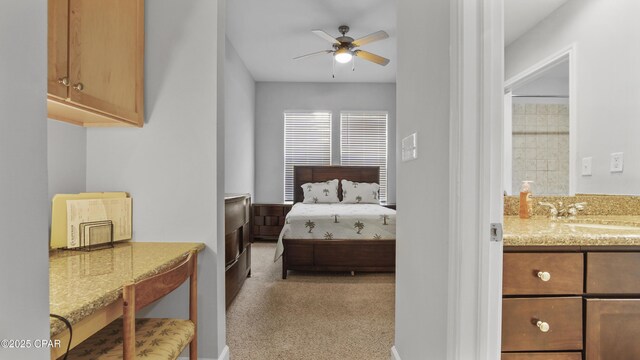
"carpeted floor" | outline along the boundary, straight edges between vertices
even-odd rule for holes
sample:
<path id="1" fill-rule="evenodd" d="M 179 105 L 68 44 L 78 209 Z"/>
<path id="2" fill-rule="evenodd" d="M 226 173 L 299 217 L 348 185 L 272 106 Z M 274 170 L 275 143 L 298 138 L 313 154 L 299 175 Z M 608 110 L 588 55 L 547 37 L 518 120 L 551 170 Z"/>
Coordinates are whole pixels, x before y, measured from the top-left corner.
<path id="1" fill-rule="evenodd" d="M 281 259 L 276 264 L 272 261 L 275 250 L 275 243 L 256 242 L 252 246 L 252 277 L 248 278 L 240 292 L 227 311 L 227 338 L 232 360 L 321 360 L 325 359 L 366 360 L 386 360 L 390 358 L 390 349 L 393 344 L 394 330 L 395 274 L 375 274 L 357 273 L 353 277 L 346 273 L 303 273 L 290 271 L 287 280 L 281 280 Z"/>

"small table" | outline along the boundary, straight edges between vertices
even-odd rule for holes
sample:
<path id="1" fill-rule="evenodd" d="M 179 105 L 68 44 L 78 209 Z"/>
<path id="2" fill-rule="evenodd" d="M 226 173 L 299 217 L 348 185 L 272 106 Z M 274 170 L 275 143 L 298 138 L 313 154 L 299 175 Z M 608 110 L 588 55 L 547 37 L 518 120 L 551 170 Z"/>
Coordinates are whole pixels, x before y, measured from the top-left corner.
<path id="1" fill-rule="evenodd" d="M 206 247 L 201 243 L 161 243 L 125 242 L 116 244 L 114 248 L 91 251 L 68 251 L 58 250 L 52 251 L 49 258 L 50 266 L 50 313 L 65 317 L 73 327 L 71 349 L 122 315 L 122 285 L 128 282 L 139 281 L 169 269 L 180 262 L 193 250 L 200 251 Z M 69 338 L 69 332 L 64 323 L 58 319 L 50 318 L 50 335 L 52 340 L 60 340 L 61 347 L 51 349 L 51 359 L 56 359 L 65 354 Z"/>
<path id="2" fill-rule="evenodd" d="M 286 216 L 293 206 L 293 202 L 283 202 L 281 203 L 254 203 L 252 206 L 252 236 L 253 240 L 277 240 L 280 233 L 285 223 Z"/>

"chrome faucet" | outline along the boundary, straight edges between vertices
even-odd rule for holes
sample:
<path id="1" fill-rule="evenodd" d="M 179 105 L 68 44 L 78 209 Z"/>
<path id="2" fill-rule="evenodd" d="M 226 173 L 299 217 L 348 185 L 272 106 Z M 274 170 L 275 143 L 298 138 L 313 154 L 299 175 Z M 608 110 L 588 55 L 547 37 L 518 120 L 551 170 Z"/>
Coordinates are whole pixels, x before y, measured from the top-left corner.
<path id="1" fill-rule="evenodd" d="M 564 218 L 575 219 L 578 212 L 584 210 L 586 207 L 587 203 L 585 202 L 576 203 L 565 206 L 562 201 L 558 201 L 557 206 L 549 202 L 539 202 L 538 205 L 548 207 L 550 211 L 550 218 L 555 219 L 560 218 Z"/>

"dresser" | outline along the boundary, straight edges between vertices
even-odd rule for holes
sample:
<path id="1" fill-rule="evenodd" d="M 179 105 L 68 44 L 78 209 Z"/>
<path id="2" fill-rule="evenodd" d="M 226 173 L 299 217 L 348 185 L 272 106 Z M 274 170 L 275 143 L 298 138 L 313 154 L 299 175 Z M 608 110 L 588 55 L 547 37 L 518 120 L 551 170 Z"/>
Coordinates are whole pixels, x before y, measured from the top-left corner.
<path id="1" fill-rule="evenodd" d="M 251 198 L 249 194 L 226 194 L 225 199 L 225 287 L 226 306 L 228 307 L 241 289 L 246 279 L 251 273 L 251 229 L 250 225 L 251 203 Z"/>

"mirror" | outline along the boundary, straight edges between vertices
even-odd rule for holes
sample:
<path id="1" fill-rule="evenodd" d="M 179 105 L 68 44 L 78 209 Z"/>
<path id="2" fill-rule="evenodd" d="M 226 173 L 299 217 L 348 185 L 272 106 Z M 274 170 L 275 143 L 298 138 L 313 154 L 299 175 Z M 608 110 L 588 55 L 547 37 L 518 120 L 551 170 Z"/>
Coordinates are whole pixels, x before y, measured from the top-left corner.
<path id="1" fill-rule="evenodd" d="M 505 108 L 505 118 L 510 120 L 511 147 L 505 150 L 505 157 L 511 156 L 511 194 L 519 193 L 520 184 L 524 181 L 534 181 L 536 193 L 550 195 L 566 195 L 571 192 L 570 175 L 570 157 L 575 154 L 569 146 L 570 141 L 569 64 L 568 58 L 562 56 L 558 64 L 553 63 L 540 69 L 536 69 L 509 87 L 505 100 L 512 103 L 510 108 Z"/>
<path id="2" fill-rule="evenodd" d="M 532 180 L 534 195 L 615 194 L 640 195 L 640 40 L 640 24 L 635 17 L 640 11 L 640 1 L 622 0 L 613 2 L 605 0 L 505 0 L 505 87 L 504 182 L 507 195 L 518 194 L 522 180 Z"/>

